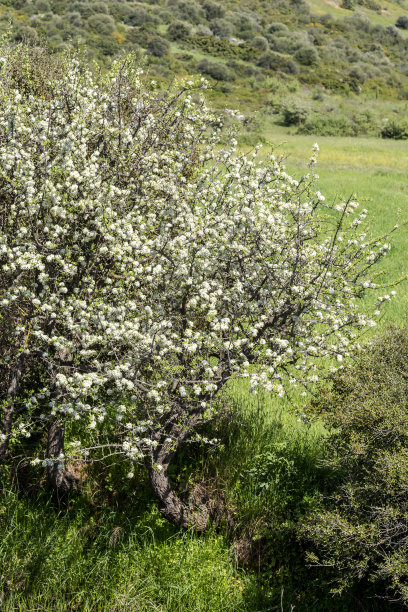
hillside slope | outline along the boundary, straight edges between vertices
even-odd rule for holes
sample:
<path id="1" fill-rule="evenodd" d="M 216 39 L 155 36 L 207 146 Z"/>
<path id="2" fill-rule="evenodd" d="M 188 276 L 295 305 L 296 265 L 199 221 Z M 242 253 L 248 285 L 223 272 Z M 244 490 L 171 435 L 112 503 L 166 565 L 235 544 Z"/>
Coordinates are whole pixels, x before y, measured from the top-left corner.
<path id="1" fill-rule="evenodd" d="M 215 87 L 209 95 L 213 104 L 220 108 L 238 108 L 245 117 L 248 143 L 265 133 L 270 125 L 281 124 L 293 131 L 325 135 L 381 135 L 405 138 L 408 134 L 405 118 L 408 95 L 408 1 L 352 0 L 276 0 L 272 3 L 261 0 L 243 0 L 218 3 L 211 0 L 148 0 L 139 2 L 43 0 L 3 0 L 0 4 L 0 32 L 11 29 L 10 38 L 38 44 L 42 40 L 54 52 L 62 52 L 68 47 L 82 49 L 87 56 L 103 64 L 112 56 L 132 50 L 141 57 L 160 84 L 175 75 L 204 74 Z"/>

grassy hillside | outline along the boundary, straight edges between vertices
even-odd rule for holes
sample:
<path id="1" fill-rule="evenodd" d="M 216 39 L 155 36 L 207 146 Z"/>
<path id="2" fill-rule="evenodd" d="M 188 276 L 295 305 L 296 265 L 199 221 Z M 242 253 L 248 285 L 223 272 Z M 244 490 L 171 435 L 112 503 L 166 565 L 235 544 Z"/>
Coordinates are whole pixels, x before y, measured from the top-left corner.
<path id="1" fill-rule="evenodd" d="M 214 87 L 209 99 L 219 108 L 238 108 L 252 131 L 259 137 L 263 130 L 255 124 L 261 116 L 268 125 L 284 125 L 302 133 L 329 135 L 381 135 L 405 139 L 408 134 L 405 122 L 408 94 L 408 3 L 373 0 L 310 1 L 300 0 L 265 2 L 250 0 L 218 3 L 208 0 L 154 0 L 138 2 L 99 2 L 55 0 L 3 0 L 0 4 L 0 32 L 10 30 L 11 38 L 36 44 L 41 41 L 58 54 L 68 47 L 80 48 L 89 59 L 94 58 L 103 63 L 122 52 L 133 51 L 140 56 L 154 78 L 163 84 L 173 75 L 204 74 Z"/>

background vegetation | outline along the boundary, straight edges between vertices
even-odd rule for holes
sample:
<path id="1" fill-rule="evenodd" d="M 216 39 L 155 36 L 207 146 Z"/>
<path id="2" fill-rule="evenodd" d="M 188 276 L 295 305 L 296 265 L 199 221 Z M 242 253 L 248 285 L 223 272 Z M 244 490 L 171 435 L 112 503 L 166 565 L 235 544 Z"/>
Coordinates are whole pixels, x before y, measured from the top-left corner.
<path id="1" fill-rule="evenodd" d="M 299 133 L 326 135 L 381 135 L 387 138 L 406 138 L 408 133 L 404 119 L 408 96 L 408 48 L 406 42 L 408 22 L 408 2 L 369 0 L 338 2 L 296 0 L 267 2 L 256 0 L 217 3 L 212 0 L 153 0 L 141 2 L 114 1 L 4 0 L 0 3 L 0 31 L 11 30 L 13 39 L 45 44 L 58 53 L 71 46 L 82 49 L 88 59 L 96 59 L 103 64 L 119 53 L 133 50 L 143 56 L 150 72 L 159 83 L 175 74 L 182 76 L 202 73 L 215 85 L 209 99 L 221 110 L 239 107 L 246 130 L 259 137 L 262 133 L 259 124 L 260 118 L 269 125 L 293 126 Z"/>

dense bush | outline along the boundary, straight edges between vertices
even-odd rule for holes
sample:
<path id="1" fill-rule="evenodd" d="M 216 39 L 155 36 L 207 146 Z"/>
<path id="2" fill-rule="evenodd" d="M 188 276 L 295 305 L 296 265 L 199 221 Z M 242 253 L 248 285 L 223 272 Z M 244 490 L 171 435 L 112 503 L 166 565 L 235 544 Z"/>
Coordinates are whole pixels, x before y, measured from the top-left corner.
<path id="1" fill-rule="evenodd" d="M 281 54 L 271 51 L 267 51 L 258 58 L 257 63 L 258 66 L 264 68 L 276 71 L 280 71 L 289 74 L 296 74 L 299 70 L 297 64 L 291 59 Z"/>
<path id="2" fill-rule="evenodd" d="M 310 107 L 304 104 L 301 100 L 297 100 L 289 99 L 283 106 L 281 110 L 282 112 L 283 124 L 287 126 L 295 125 L 299 125 L 304 123 L 310 112 Z"/>
<path id="3" fill-rule="evenodd" d="M 381 131 L 381 136 L 384 138 L 389 138 L 399 140 L 404 140 L 408 139 L 408 121 L 406 120 L 396 121 L 398 120 L 391 120 L 385 124 Z"/>
<path id="4" fill-rule="evenodd" d="M 214 19 L 209 22 L 209 26 L 214 35 L 220 38 L 228 38 L 232 36 L 233 32 L 233 28 L 230 22 L 225 19 L 220 18 L 218 19 Z"/>
<path id="5" fill-rule="evenodd" d="M 114 20 L 111 16 L 102 14 L 97 14 L 88 18 L 88 25 L 94 30 L 98 33 L 104 35 L 111 34 L 115 28 L 115 24 Z"/>
<path id="6" fill-rule="evenodd" d="M 308 66 L 315 64 L 318 61 L 319 57 L 317 50 L 311 46 L 302 46 L 294 53 L 294 59 L 299 63 L 303 65 Z"/>
<path id="7" fill-rule="evenodd" d="M 203 59 L 197 65 L 197 70 L 202 73 L 209 76 L 218 81 L 234 81 L 236 77 L 235 72 L 226 66 L 226 65 L 219 62 L 214 62 Z"/>
<path id="8" fill-rule="evenodd" d="M 302 528 L 302 535 L 313 545 L 308 556 L 311 564 L 325 569 L 333 583 L 333 593 L 369 583 L 377 596 L 408 605 L 408 570 L 406 561 L 408 552 L 408 328 L 389 328 L 385 334 L 362 349 L 357 364 L 346 369 L 334 377 L 331 390 L 322 392 L 315 405 L 326 417 L 327 421 L 334 429 L 328 444 L 326 465 L 332 470 L 333 476 L 323 501 L 322 510 L 312 514 Z"/>
<path id="9" fill-rule="evenodd" d="M 150 38 L 147 44 L 147 49 L 153 56 L 158 57 L 162 57 L 168 54 L 170 50 L 170 45 L 168 41 L 164 38 L 160 36 L 154 36 Z"/>
<path id="10" fill-rule="evenodd" d="M 181 40 L 189 36 L 191 31 L 191 27 L 190 27 L 184 22 L 174 22 L 169 25 L 167 29 L 167 34 L 170 40 Z"/>
<path id="11" fill-rule="evenodd" d="M 408 29 L 408 16 L 404 15 L 399 17 L 398 18 L 395 24 L 396 26 L 397 27 L 401 29 Z"/>

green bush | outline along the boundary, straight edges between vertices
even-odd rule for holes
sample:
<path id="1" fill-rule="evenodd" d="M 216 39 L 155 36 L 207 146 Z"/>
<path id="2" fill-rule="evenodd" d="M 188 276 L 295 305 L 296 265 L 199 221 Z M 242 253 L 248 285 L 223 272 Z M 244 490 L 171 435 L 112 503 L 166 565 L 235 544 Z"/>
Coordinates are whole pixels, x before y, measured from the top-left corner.
<path id="1" fill-rule="evenodd" d="M 152 16 L 146 10 L 141 7 L 135 7 L 130 9 L 124 17 L 123 20 L 125 24 L 130 25 L 136 27 L 149 22 L 152 21 Z"/>
<path id="2" fill-rule="evenodd" d="M 311 109 L 301 101 L 302 100 L 289 100 L 283 104 L 281 109 L 283 121 L 284 126 L 299 125 L 304 123 Z"/>
<path id="3" fill-rule="evenodd" d="M 316 49 L 312 46 L 302 46 L 295 52 L 294 57 L 297 62 L 303 65 L 308 66 L 315 64 L 319 60 L 319 56 Z"/>
<path id="4" fill-rule="evenodd" d="M 281 54 L 271 51 L 267 51 L 258 58 L 257 65 L 263 68 L 272 70 L 279 71 L 289 74 L 295 74 L 299 71 L 297 64 L 291 59 Z"/>
<path id="5" fill-rule="evenodd" d="M 222 18 L 214 19 L 209 22 L 209 26 L 214 35 L 220 38 L 228 38 L 232 36 L 233 32 L 233 28 L 230 22 Z"/>
<path id="6" fill-rule="evenodd" d="M 88 18 L 88 24 L 91 29 L 95 31 L 99 34 L 104 35 L 111 34 L 115 29 L 115 24 L 114 20 L 111 16 L 104 14 L 97 14 Z"/>
<path id="7" fill-rule="evenodd" d="M 167 29 L 167 35 L 169 39 L 174 41 L 177 40 L 181 40 L 188 37 L 190 35 L 191 29 L 185 22 L 178 21 L 170 24 Z"/>
<path id="8" fill-rule="evenodd" d="M 206 18 L 209 21 L 215 19 L 221 18 L 225 15 L 225 10 L 222 5 L 217 3 L 210 0 L 206 0 L 203 4 L 203 8 L 205 12 Z"/>
<path id="9" fill-rule="evenodd" d="M 349 10 L 354 10 L 356 5 L 356 0 L 342 0 L 342 5 L 341 3 L 342 8 Z"/>
<path id="10" fill-rule="evenodd" d="M 232 81 L 236 79 L 234 72 L 230 69 L 224 64 L 217 62 L 213 62 L 203 59 L 197 65 L 197 70 L 202 73 L 207 75 L 218 81 Z"/>
<path id="11" fill-rule="evenodd" d="M 317 567 L 325 567 L 333 586 L 331 592 L 341 592 L 347 589 L 363 588 L 370 584 L 374 595 L 397 602 L 406 607 L 408 603 L 408 379 L 407 371 L 408 355 L 408 327 L 402 328 L 389 328 L 385 334 L 362 349 L 356 364 L 343 370 L 333 378 L 331 390 L 322 391 L 314 407 L 324 414 L 333 431 L 327 443 L 326 466 L 333 471 L 320 510 L 311 514 L 300 529 L 301 536 L 309 543 L 309 562 Z"/>
<path id="12" fill-rule="evenodd" d="M 395 26 L 401 29 L 407 30 L 408 28 L 408 17 L 407 15 L 403 15 L 399 17 L 398 16 L 397 22 L 396 20 Z"/>
<path id="13" fill-rule="evenodd" d="M 154 36 L 148 41 L 147 48 L 150 54 L 156 57 L 162 57 L 168 54 L 170 50 L 170 45 L 168 41 L 164 38 L 160 36 Z"/>
<path id="14" fill-rule="evenodd" d="M 265 51 L 270 47 L 266 38 L 262 36 L 257 36 L 252 39 L 251 43 L 253 47 L 262 51 Z"/>
<path id="15" fill-rule="evenodd" d="M 381 135 L 383 138 L 387 138 L 399 140 L 404 140 L 408 139 L 408 121 L 406 120 L 399 121 L 391 120 L 383 127 L 381 131 Z"/>

